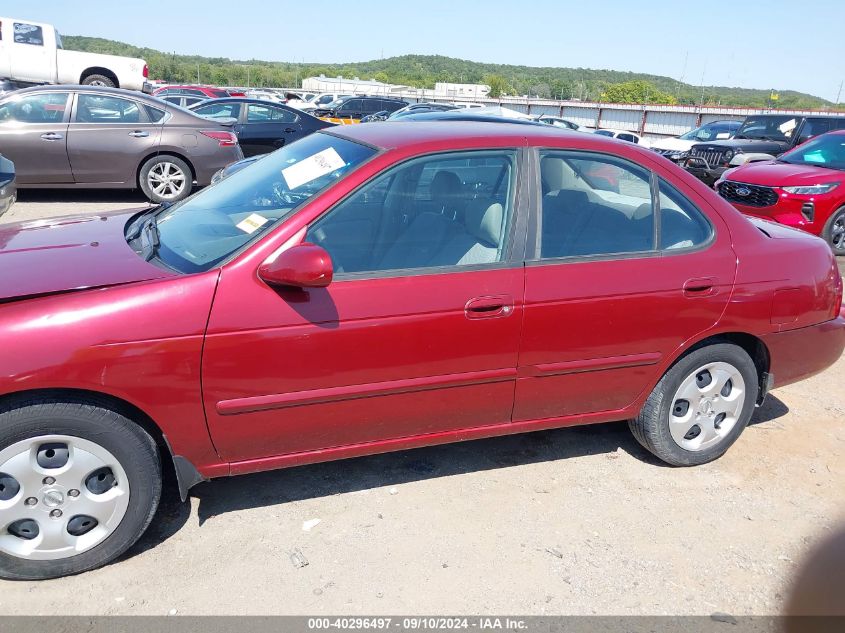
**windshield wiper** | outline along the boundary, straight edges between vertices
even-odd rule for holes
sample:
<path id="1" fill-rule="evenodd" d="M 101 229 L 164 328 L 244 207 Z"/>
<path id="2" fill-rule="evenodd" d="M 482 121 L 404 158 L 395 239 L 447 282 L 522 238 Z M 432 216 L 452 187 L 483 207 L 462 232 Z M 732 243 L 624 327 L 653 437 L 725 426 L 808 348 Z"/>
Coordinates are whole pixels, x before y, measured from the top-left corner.
<path id="1" fill-rule="evenodd" d="M 150 215 L 166 209 L 171 206 L 172 202 L 163 202 L 158 205 L 153 206 L 140 213 L 133 222 L 126 234 L 126 240 L 131 241 L 137 239 L 141 234 L 144 228 L 145 224 L 142 220 Z"/>
<path id="2" fill-rule="evenodd" d="M 156 216 L 152 215 L 147 221 L 143 223 L 140 233 L 142 237 L 146 236 L 146 244 L 143 244 L 142 238 L 142 255 L 146 261 L 150 261 L 156 254 L 160 245 L 160 233 L 157 224 Z"/>

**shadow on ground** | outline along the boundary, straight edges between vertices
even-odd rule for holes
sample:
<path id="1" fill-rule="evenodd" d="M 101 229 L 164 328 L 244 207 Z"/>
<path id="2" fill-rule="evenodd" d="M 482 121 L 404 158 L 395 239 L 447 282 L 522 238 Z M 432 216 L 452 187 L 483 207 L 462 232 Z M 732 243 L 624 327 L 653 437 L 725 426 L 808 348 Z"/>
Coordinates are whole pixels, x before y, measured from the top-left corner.
<path id="1" fill-rule="evenodd" d="M 457 443 L 221 479 L 203 483 L 193 488 L 190 495 L 199 501 L 198 514 L 200 525 L 212 517 L 230 512 L 272 506 L 368 489 L 398 485 L 429 479 L 592 455 L 608 454 L 620 450 L 655 466 L 665 466 L 639 445 L 630 433 L 625 422 L 553 430 Z M 189 506 L 180 502 L 171 474 L 158 513 L 146 534 L 127 556 L 131 556 L 154 547 L 176 533 L 187 521 L 190 513 Z M 757 409 L 750 425 L 764 424 L 784 416 L 790 410 L 781 400 L 770 395 L 763 407 Z"/>

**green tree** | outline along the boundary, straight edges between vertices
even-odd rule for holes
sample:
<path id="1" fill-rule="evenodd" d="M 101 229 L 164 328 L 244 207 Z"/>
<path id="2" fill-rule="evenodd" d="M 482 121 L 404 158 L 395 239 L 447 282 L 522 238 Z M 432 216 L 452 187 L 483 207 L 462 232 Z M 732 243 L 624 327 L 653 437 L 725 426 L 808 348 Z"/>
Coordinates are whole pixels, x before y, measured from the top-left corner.
<path id="1" fill-rule="evenodd" d="M 642 80 L 634 80 L 616 84 L 608 84 L 602 92 L 601 96 L 602 100 L 611 103 L 631 103 L 636 104 L 655 103 L 672 104 L 677 103 L 677 99 L 673 96 L 658 89 L 653 83 Z"/>
<path id="2" fill-rule="evenodd" d="M 506 79 L 500 75 L 492 74 L 486 76 L 483 80 L 484 83 L 490 86 L 490 97 L 497 98 L 510 91 L 511 89 Z"/>

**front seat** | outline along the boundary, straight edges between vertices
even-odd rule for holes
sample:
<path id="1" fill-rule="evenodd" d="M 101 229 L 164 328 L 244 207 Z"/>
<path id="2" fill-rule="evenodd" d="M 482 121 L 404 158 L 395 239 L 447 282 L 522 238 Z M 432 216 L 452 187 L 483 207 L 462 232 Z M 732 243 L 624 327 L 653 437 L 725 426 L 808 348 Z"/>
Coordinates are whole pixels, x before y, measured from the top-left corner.
<path id="1" fill-rule="evenodd" d="M 467 206 L 463 226 L 444 245 L 433 257 L 429 265 L 441 266 L 483 264 L 497 261 L 502 243 L 504 212 L 502 204 L 491 200 L 475 199 Z"/>

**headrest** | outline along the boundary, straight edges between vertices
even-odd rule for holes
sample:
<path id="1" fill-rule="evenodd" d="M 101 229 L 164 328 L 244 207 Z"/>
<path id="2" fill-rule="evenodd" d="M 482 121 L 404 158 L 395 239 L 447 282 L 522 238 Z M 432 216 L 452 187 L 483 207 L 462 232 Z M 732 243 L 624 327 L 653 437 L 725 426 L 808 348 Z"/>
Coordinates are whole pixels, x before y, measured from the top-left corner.
<path id="1" fill-rule="evenodd" d="M 541 160 L 541 178 L 543 185 L 545 191 L 550 192 L 559 190 L 564 188 L 564 172 L 563 168 L 564 164 L 563 160 L 559 158 L 546 157 Z"/>
<path id="2" fill-rule="evenodd" d="M 466 231 L 488 246 L 498 247 L 501 242 L 503 225 L 504 211 L 501 204 L 492 202 L 490 200 L 476 199 L 471 202 L 465 213 L 465 223 Z"/>
<path id="3" fill-rule="evenodd" d="M 432 199 L 439 200 L 447 199 L 456 196 L 460 194 L 462 183 L 460 179 L 454 172 L 442 170 L 435 174 L 430 185 L 430 191 Z"/>

